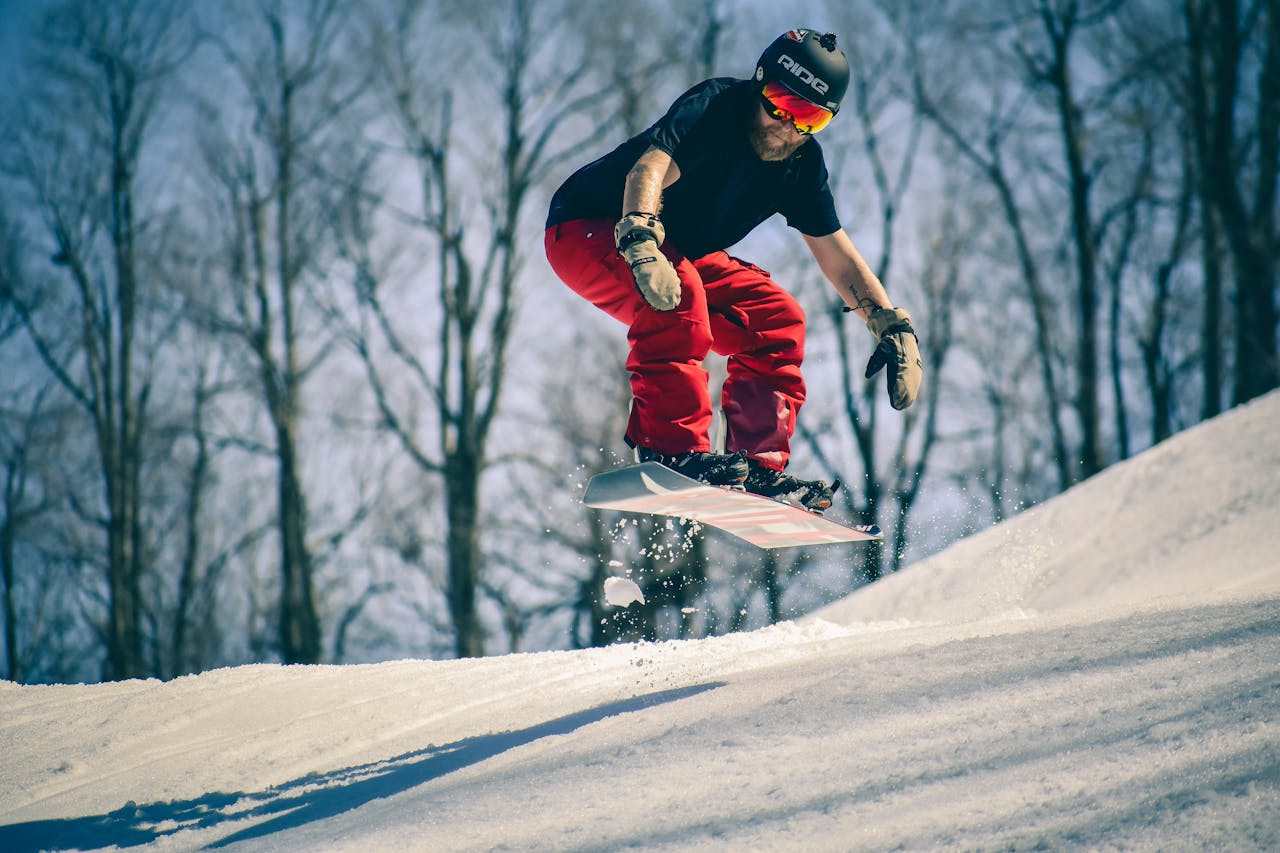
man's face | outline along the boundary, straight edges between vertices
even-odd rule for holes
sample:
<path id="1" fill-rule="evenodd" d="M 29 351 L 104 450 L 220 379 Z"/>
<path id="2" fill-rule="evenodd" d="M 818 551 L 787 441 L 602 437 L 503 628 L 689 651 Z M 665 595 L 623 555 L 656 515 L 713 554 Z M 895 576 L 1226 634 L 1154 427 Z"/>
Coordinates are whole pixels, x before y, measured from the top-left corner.
<path id="1" fill-rule="evenodd" d="M 798 132 L 791 121 L 775 119 L 767 113 L 763 105 L 757 101 L 754 107 L 754 120 L 750 125 L 750 141 L 757 156 L 766 161 L 779 161 L 788 159 L 809 137 Z"/>

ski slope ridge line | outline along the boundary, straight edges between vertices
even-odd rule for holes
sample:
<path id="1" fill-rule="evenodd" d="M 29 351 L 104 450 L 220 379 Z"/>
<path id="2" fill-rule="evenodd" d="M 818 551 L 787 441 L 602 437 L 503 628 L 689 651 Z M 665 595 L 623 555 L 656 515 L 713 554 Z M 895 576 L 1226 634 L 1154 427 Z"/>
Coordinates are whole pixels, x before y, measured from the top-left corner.
<path id="1" fill-rule="evenodd" d="M 812 614 L 810 618 L 845 625 L 895 618 L 924 623 L 973 621 L 1077 609 L 1110 610 L 1142 605 L 1158 599 L 1280 591 L 1280 392 L 1274 392 L 1177 435 L 992 528 L 969 537 Z"/>

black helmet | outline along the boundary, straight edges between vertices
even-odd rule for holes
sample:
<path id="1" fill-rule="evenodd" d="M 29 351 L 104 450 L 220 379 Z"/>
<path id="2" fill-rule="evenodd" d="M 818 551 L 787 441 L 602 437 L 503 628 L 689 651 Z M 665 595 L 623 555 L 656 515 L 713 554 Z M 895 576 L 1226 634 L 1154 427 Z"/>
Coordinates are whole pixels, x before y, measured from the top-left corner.
<path id="1" fill-rule="evenodd" d="M 832 33 L 821 34 L 809 29 L 793 29 L 777 38 L 763 53 L 757 63 L 755 78 L 759 83 L 779 82 L 796 94 L 835 113 L 848 87 L 850 75 L 848 62 L 843 52 L 836 45 L 836 35 Z"/>

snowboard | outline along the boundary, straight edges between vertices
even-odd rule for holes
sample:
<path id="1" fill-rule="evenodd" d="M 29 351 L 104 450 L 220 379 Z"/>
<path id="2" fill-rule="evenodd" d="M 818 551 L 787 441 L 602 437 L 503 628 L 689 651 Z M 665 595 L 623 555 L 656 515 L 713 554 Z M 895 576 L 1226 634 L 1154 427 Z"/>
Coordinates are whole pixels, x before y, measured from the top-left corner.
<path id="1" fill-rule="evenodd" d="M 686 518 L 717 528 L 764 549 L 873 540 L 883 537 L 876 525 L 852 526 L 791 504 L 728 487 L 709 485 L 687 477 L 656 462 L 646 462 L 597 474 L 590 479 L 582 502 L 589 507 Z"/>

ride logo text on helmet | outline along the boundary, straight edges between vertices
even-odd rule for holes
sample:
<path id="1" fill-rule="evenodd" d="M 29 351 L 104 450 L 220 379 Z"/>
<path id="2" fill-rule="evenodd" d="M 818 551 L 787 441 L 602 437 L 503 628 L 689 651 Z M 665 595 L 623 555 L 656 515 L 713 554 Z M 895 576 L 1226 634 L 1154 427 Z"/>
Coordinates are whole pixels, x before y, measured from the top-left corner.
<path id="1" fill-rule="evenodd" d="M 786 54 L 781 54 L 778 60 L 778 64 L 802 80 L 806 84 L 811 86 L 819 94 L 826 94 L 830 89 L 829 84 Z"/>

